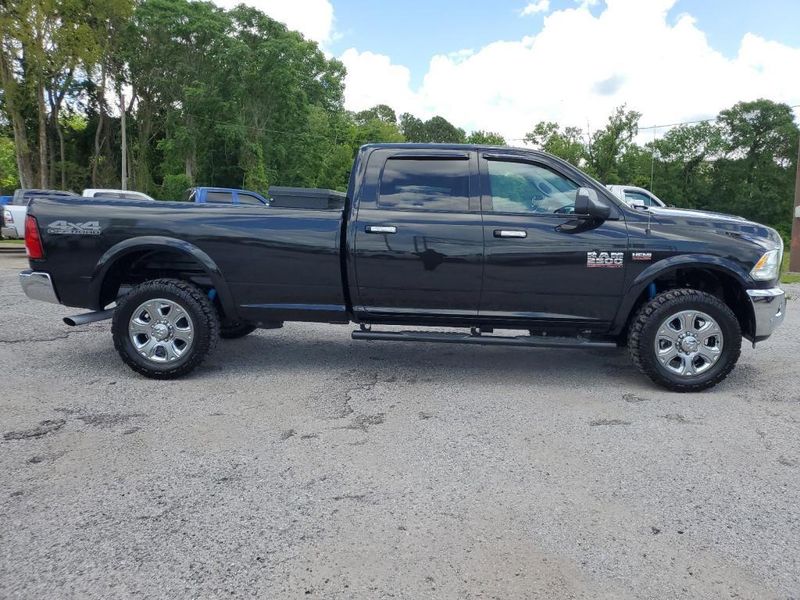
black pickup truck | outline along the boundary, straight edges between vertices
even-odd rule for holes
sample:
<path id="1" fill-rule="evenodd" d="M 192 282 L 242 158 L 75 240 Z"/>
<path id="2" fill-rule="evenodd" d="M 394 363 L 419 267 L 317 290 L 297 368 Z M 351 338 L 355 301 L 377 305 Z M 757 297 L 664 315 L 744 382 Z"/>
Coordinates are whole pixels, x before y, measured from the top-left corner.
<path id="1" fill-rule="evenodd" d="M 228 205 L 85 200 L 80 198 L 36 198 L 30 203 L 25 237 L 31 268 L 19 276 L 28 297 L 97 311 L 65 319 L 70 325 L 113 317 L 113 343 L 124 361 L 136 371 L 152 378 L 173 378 L 187 373 L 200 363 L 219 337 L 238 338 L 257 328 L 275 328 L 290 320 L 360 325 L 353 339 L 547 347 L 628 346 L 635 364 L 656 382 L 677 392 L 708 389 L 726 377 L 739 358 L 742 336 L 754 343 L 768 338 L 784 317 L 785 297 L 777 282 L 784 244 L 773 229 L 735 217 L 687 210 L 630 208 L 595 180 L 560 159 L 532 150 L 464 145 L 371 144 L 361 148 L 355 160 L 347 194 L 318 190 L 272 188 L 270 205 Z M 417 330 L 376 330 L 386 325 L 416 326 Z"/>

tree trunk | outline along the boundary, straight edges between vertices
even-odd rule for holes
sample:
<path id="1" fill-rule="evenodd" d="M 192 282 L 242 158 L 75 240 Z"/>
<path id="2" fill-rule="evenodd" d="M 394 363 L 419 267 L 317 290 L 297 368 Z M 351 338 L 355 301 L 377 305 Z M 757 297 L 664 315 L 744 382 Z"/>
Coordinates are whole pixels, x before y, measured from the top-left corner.
<path id="1" fill-rule="evenodd" d="M 38 81 L 36 90 L 37 98 L 38 117 L 39 175 L 40 187 L 47 188 L 49 184 L 48 176 L 47 137 L 46 108 L 44 94 L 44 87 L 42 83 Z"/>
<path id="2" fill-rule="evenodd" d="M 65 153 L 65 143 L 63 131 L 57 120 L 56 123 L 56 130 L 58 134 L 60 150 L 60 163 L 61 185 L 61 190 L 66 190 L 66 176 Z"/>
<path id="3" fill-rule="evenodd" d="M 95 133 L 94 146 L 94 157 L 92 163 L 92 187 L 98 187 L 97 182 L 98 164 L 100 159 L 101 143 L 101 136 L 104 122 L 105 110 L 104 92 L 106 83 L 106 69 L 104 63 L 101 68 L 101 82 L 98 103 L 98 125 Z"/>
<path id="4" fill-rule="evenodd" d="M 19 178 L 21 187 L 33 187 L 34 179 L 30 148 L 27 139 L 24 120 L 17 102 L 18 96 L 18 86 L 11 69 L 10 62 L 4 51 L 0 50 L 0 79 L 4 92 L 5 109 L 11 121 L 14 134 L 15 152 Z"/>

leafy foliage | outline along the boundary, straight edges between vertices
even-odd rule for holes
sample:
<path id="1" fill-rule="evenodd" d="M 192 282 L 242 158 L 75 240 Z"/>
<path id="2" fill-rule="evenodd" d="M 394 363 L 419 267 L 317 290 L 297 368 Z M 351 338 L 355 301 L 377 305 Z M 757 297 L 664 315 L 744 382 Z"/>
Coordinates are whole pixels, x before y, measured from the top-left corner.
<path id="1" fill-rule="evenodd" d="M 620 107 L 611 115 L 605 127 L 588 136 L 581 129 L 570 127 L 563 128 L 553 122 L 539 122 L 526 136 L 525 141 L 534 147 L 556 155 L 580 167 L 607 184 L 621 183 L 648 187 L 671 205 L 736 214 L 775 227 L 787 239 L 790 233 L 794 182 L 798 143 L 798 128 L 790 106 L 762 99 L 751 102 L 741 102 L 721 112 L 716 120 L 672 128 L 661 137 L 642 146 L 636 143 L 640 113 Z"/>

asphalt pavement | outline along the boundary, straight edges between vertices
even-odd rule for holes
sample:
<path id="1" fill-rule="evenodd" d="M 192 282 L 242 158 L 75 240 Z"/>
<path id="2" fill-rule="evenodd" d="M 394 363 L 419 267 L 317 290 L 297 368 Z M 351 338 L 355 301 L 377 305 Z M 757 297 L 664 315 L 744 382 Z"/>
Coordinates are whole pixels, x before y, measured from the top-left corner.
<path id="1" fill-rule="evenodd" d="M 26 260 L 2 253 L 0 269 L 0 598 L 546 598 L 800 598 L 800 378 L 797 371 L 800 286 L 787 286 L 791 298 L 784 328 L 754 351 L 748 344 L 733 375 L 713 390 L 681 396 L 658 388 L 635 370 L 624 350 L 550 350 L 350 341 L 350 327 L 298 323 L 222 343 L 197 372 L 182 380 L 158 383 L 132 373 L 115 354 L 107 322 L 68 329 L 60 319 L 76 310 L 25 300 L 15 277 Z"/>

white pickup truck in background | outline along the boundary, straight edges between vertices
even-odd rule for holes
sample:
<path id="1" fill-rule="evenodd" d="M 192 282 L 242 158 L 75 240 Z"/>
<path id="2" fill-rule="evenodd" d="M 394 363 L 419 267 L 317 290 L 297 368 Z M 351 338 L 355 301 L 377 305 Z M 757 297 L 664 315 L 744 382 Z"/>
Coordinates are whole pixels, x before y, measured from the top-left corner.
<path id="1" fill-rule="evenodd" d="M 633 207 L 665 207 L 666 203 L 661 200 L 654 194 L 647 189 L 635 186 L 625 185 L 607 185 L 606 187 L 616 196 L 628 204 Z"/>
<path id="2" fill-rule="evenodd" d="M 2 207 L 2 227 L 0 234 L 3 238 L 18 239 L 24 238 L 25 219 L 27 212 L 27 206 L 30 199 L 37 196 L 48 196 L 56 195 L 75 196 L 74 192 L 55 190 L 31 189 L 17 189 L 11 203 Z M 143 193 L 131 190 L 111 189 L 85 189 L 82 194 L 83 198 L 100 199 L 122 199 L 154 201 L 153 198 Z"/>

